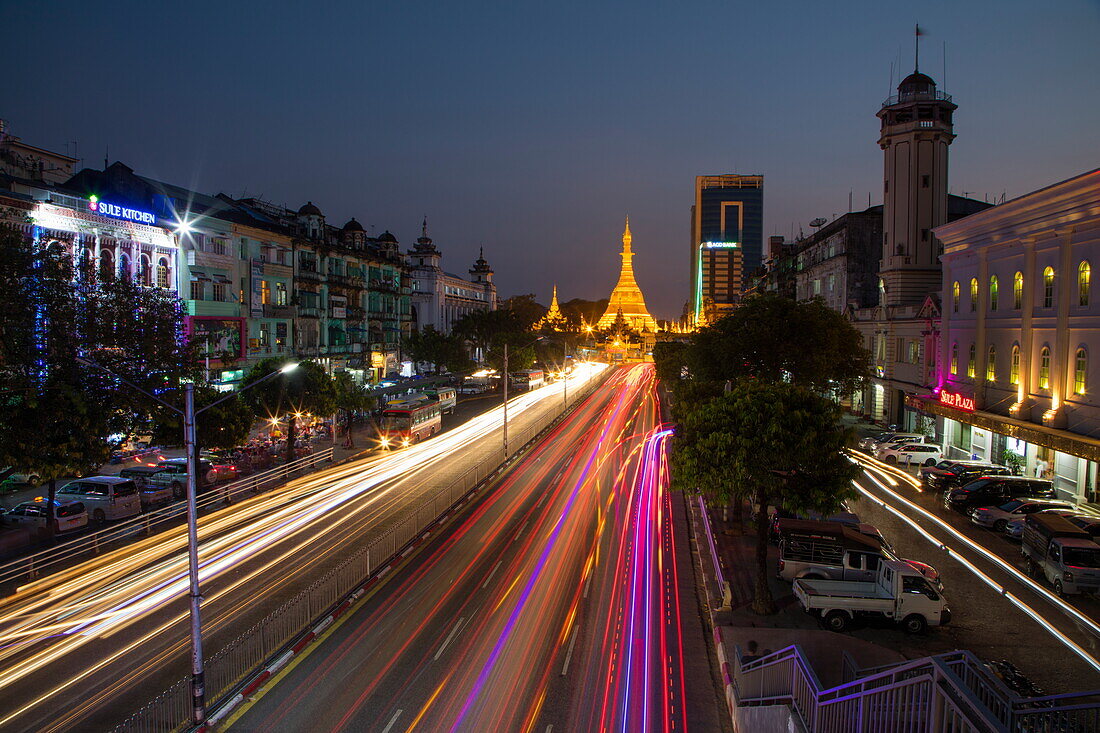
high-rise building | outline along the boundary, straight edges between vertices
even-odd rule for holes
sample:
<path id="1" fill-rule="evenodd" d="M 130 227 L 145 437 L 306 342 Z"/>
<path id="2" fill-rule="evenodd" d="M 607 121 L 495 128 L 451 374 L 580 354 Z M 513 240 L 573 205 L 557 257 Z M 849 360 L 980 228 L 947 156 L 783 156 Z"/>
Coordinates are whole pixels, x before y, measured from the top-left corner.
<path id="1" fill-rule="evenodd" d="M 696 323 L 702 323 L 727 311 L 737 302 L 746 283 L 745 275 L 761 266 L 763 253 L 763 175 L 724 174 L 712 176 L 697 176 L 691 223 L 691 306 Z"/>

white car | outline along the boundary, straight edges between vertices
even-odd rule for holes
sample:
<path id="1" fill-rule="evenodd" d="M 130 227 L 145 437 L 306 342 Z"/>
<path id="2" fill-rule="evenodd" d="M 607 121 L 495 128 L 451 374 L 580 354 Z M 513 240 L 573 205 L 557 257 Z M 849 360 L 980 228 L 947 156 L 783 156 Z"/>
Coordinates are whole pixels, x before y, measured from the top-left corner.
<path id="1" fill-rule="evenodd" d="M 1020 518 L 1011 521 L 1005 526 L 1004 534 L 1011 539 L 1021 540 L 1026 518 Z M 1070 519 L 1077 517 L 1087 519 L 1087 517 L 1076 510 L 1053 509 L 1039 511 L 1038 514 L 1051 514 L 1061 516 Z"/>
<path id="2" fill-rule="evenodd" d="M 875 456 L 878 460 L 893 464 L 933 466 L 943 459 L 943 448 L 939 444 L 920 442 L 904 442 L 900 443 L 883 443 L 875 451 Z"/>
<path id="3" fill-rule="evenodd" d="M 857 444 L 858 448 L 866 451 L 872 453 L 879 447 L 885 444 L 902 441 L 903 442 L 923 442 L 925 436 L 914 433 L 886 432 L 872 436 L 863 438 Z"/>
<path id="4" fill-rule="evenodd" d="M 22 503 L 2 514 L 3 523 L 10 526 L 37 530 L 39 535 L 45 535 L 47 531 L 47 506 L 45 500 Z M 55 530 L 57 534 L 78 530 L 87 526 L 89 521 L 86 509 L 82 502 L 73 501 L 55 500 Z"/>
<path id="5" fill-rule="evenodd" d="M 1076 505 L 1067 501 L 1043 499 L 1025 499 L 1012 500 L 996 507 L 980 507 L 971 510 L 970 514 L 972 522 L 980 526 L 991 528 L 998 533 L 1006 531 L 1008 524 L 1014 520 L 1026 518 L 1026 515 L 1045 510 L 1073 510 Z"/>

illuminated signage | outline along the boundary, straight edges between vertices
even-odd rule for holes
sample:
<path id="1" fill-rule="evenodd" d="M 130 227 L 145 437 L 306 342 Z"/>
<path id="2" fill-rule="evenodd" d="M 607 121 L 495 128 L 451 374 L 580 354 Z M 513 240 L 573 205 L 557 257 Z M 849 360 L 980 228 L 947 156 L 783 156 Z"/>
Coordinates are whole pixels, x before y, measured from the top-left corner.
<path id="1" fill-rule="evenodd" d="M 702 244 L 709 249 L 727 248 L 731 249 L 740 247 L 738 242 L 725 242 L 709 241 Z"/>
<path id="2" fill-rule="evenodd" d="M 88 207 L 90 211 L 101 215 L 146 224 L 155 225 L 156 219 L 155 214 L 139 210 L 124 207 L 100 200 L 94 195 L 89 198 Z"/>
<path id="3" fill-rule="evenodd" d="M 940 403 L 972 413 L 975 409 L 975 401 L 973 397 L 969 397 L 956 393 L 945 390 L 941 390 L 939 394 L 939 399 Z"/>

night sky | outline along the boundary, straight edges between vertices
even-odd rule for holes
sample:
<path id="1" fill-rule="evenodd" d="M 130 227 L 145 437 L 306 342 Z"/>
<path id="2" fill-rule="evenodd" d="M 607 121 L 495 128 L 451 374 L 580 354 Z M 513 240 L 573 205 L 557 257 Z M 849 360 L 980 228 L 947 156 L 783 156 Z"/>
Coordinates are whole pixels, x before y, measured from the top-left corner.
<path id="1" fill-rule="evenodd" d="M 11 2 L 5 2 L 0 115 L 27 143 L 76 154 L 100 168 L 106 148 L 138 173 L 211 193 L 256 195 L 297 208 L 309 198 L 338 226 L 353 215 L 378 234 L 388 228 L 409 248 L 425 215 L 449 271 L 465 273 L 483 244 L 503 296 L 534 291 L 545 304 L 556 280 L 561 299 L 606 297 L 616 280 L 623 216 L 631 215 L 637 278 L 656 317 L 676 317 L 688 295 L 689 214 L 695 174 L 762 173 L 765 177 L 765 234 L 796 234 L 810 219 L 846 212 L 850 190 L 857 210 L 881 201 L 881 157 L 875 113 L 889 92 L 891 62 L 913 69 L 913 25 L 923 27 L 921 65 L 958 103 L 950 178 L 953 194 L 1012 198 L 1100 165 L 1100 5 L 1096 1 L 888 2 L 468 2 Z M 944 85 L 943 42 L 947 42 L 947 77 Z"/>

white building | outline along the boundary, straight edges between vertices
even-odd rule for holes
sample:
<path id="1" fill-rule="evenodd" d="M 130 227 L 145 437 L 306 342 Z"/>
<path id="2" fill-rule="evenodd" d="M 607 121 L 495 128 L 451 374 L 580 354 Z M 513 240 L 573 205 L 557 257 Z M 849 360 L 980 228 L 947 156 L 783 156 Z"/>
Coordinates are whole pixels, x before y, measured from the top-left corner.
<path id="1" fill-rule="evenodd" d="M 935 235 L 943 244 L 943 309 L 938 366 L 931 395 L 908 398 L 909 405 L 937 418 L 937 433 L 951 448 L 951 457 L 968 456 L 1019 463 L 1030 476 L 1045 472 L 1063 495 L 1079 501 L 1097 502 L 1097 464 L 1100 453 L 1100 295 L 1091 291 L 1091 265 L 1100 262 L 1100 173 L 1100 168 L 935 229 Z"/>
<path id="2" fill-rule="evenodd" d="M 444 271 L 441 266 L 442 256 L 426 232 L 426 220 L 422 227 L 422 235 L 406 256 L 412 283 L 412 301 L 415 326 L 418 330 L 430 326 L 443 333 L 450 333 L 454 323 L 469 313 L 478 310 L 495 310 L 497 306 L 496 286 L 492 281 L 493 271 L 481 254 L 469 272 L 469 279 Z"/>

